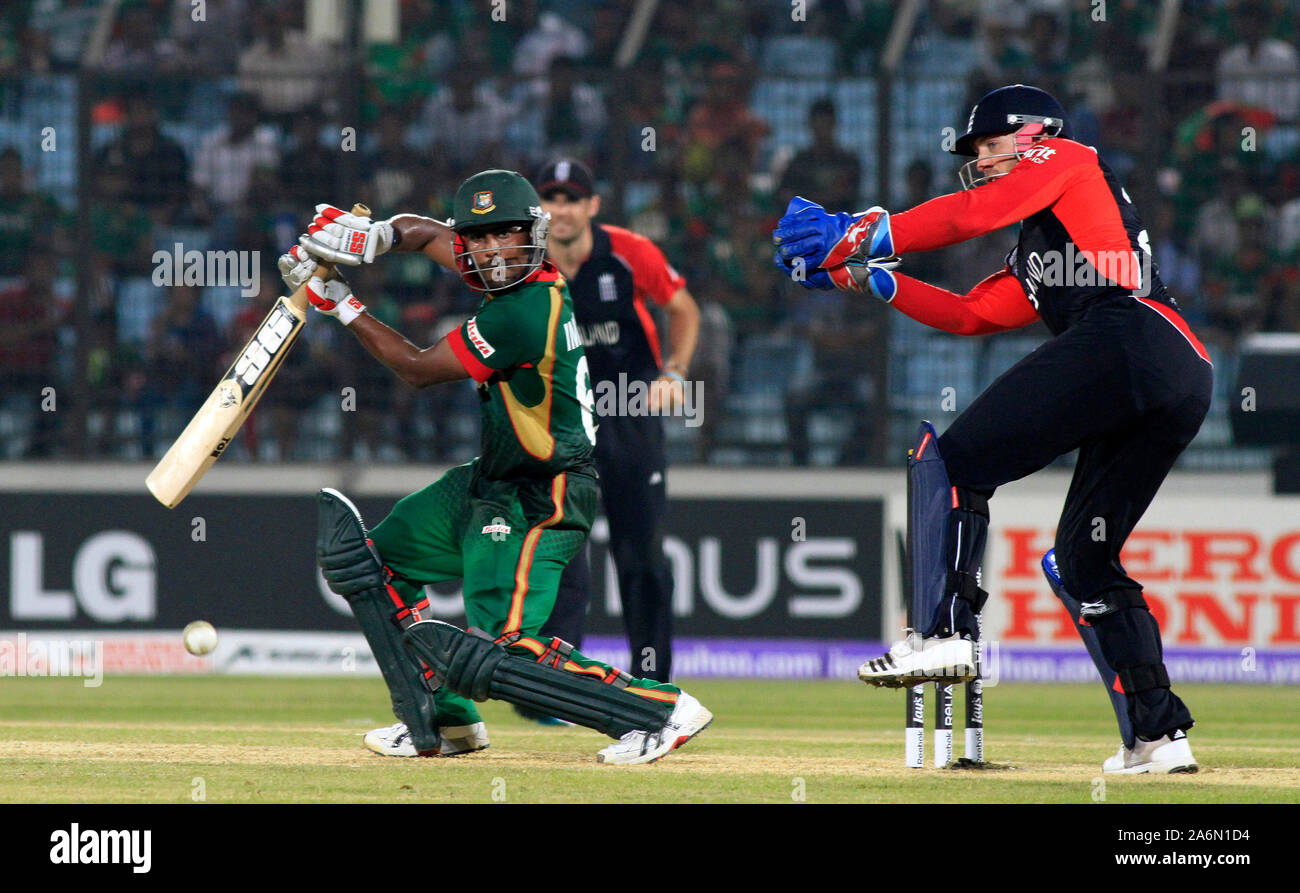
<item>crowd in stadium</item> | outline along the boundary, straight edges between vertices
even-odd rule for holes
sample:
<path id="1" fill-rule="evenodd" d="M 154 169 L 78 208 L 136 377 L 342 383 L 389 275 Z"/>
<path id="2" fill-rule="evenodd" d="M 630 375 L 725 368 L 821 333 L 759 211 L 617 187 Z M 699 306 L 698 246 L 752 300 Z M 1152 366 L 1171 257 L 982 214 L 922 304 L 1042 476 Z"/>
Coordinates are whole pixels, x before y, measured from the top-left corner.
<path id="1" fill-rule="evenodd" d="M 1300 64 L 1296 11 L 1288 0 L 1187 0 L 1172 41 L 1156 46 L 1158 3 L 1124 0 L 1086 6 L 1061 0 L 929 0 L 893 78 L 908 85 L 882 143 L 874 87 L 898 4 L 876 0 L 815 0 L 800 21 L 786 0 L 665 0 L 633 59 L 620 56 L 628 25 L 621 3 L 515 0 L 402 0 L 399 43 L 371 43 L 360 56 L 308 36 L 302 2 L 208 0 L 200 22 L 189 0 L 125 1 L 103 35 L 99 0 L 17 0 L 0 10 L 0 414 L 7 457 L 69 455 L 75 449 L 64 413 L 40 411 L 45 387 L 86 412 L 90 454 L 146 459 L 164 449 L 282 289 L 273 261 L 299 234 L 316 202 L 365 202 L 383 216 L 405 210 L 445 218 L 457 183 L 489 164 L 531 173 L 547 159 L 568 153 L 590 164 L 608 198 L 608 218 L 656 240 L 703 304 L 704 324 L 695 376 L 706 382 L 711 419 L 679 453 L 691 460 L 859 463 L 899 458 L 851 446 L 869 440 L 871 419 L 898 407 L 876 356 L 891 349 L 898 321 L 839 294 L 805 293 L 774 273 L 770 232 L 790 196 L 801 193 L 839 211 L 883 203 L 897 211 L 958 187 L 943 128 L 961 129 L 972 100 L 1002 83 L 1031 82 L 1062 98 L 1079 141 L 1096 146 L 1125 182 L 1145 220 L 1162 275 L 1201 337 L 1224 356 L 1254 331 L 1300 331 Z M 474 455 L 472 394 L 415 395 L 328 326 L 314 326 L 294 353 L 235 454 L 337 459 L 340 425 L 354 457 L 446 461 Z M 401 256 L 351 274 L 371 311 L 429 344 L 472 310 L 477 297 L 421 257 Z M 183 250 L 260 252 L 257 283 L 157 284 L 157 256 Z M 962 292 L 999 267 L 1012 239 L 987 238 L 961 250 L 906 259 L 910 273 Z M 315 405 L 355 387 L 356 415 L 314 426 L 303 421 Z M 756 390 L 771 389 L 777 378 L 776 438 L 757 427 Z M 831 439 L 808 415 L 847 409 Z M 743 349 L 794 343 L 788 363 Z M 91 124 L 85 158 L 75 130 L 79 118 Z M 784 445 L 771 454 L 756 450 L 765 437 Z M 1158 73 L 1147 70 L 1152 53 L 1166 56 Z"/>

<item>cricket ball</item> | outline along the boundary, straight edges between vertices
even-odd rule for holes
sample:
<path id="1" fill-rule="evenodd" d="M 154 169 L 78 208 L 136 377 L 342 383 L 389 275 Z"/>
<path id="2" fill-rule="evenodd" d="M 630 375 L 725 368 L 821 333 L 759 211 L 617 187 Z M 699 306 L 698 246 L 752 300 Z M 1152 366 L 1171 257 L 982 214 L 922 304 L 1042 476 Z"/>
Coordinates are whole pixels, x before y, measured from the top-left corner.
<path id="1" fill-rule="evenodd" d="M 206 621 L 199 620 L 192 622 L 186 626 L 183 632 L 183 641 L 186 649 L 191 655 L 202 656 L 210 653 L 217 647 L 218 635 L 212 624 Z"/>

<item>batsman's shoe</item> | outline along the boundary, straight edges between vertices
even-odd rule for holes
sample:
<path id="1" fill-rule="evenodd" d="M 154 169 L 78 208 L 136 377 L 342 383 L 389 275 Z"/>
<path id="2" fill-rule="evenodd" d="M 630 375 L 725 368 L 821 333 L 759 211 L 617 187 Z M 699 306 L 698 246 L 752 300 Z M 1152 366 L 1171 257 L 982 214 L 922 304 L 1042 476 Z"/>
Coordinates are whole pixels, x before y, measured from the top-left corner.
<path id="1" fill-rule="evenodd" d="M 1199 767 L 1194 758 L 1185 732 L 1179 731 L 1171 735 L 1167 735 L 1153 741 L 1136 740 L 1135 747 L 1131 750 L 1121 745 L 1117 754 L 1106 759 L 1103 764 L 1103 772 L 1115 774 L 1163 774 L 1196 773 Z"/>
<path id="2" fill-rule="evenodd" d="M 484 750 L 490 745 L 485 723 L 481 722 L 460 726 L 444 726 L 439 728 L 441 743 L 438 756 L 454 756 Z"/>
<path id="3" fill-rule="evenodd" d="M 859 668 L 858 675 L 863 682 L 882 687 L 908 687 L 927 682 L 962 682 L 976 679 L 978 671 L 975 643 L 959 636 L 925 638 L 910 629 L 907 636 L 880 658 L 868 661 Z"/>
<path id="4" fill-rule="evenodd" d="M 441 744 L 437 750 L 420 752 L 416 750 L 406 724 L 399 722 L 391 726 L 373 730 L 364 737 L 364 744 L 370 750 L 383 756 L 404 757 L 421 757 L 453 756 L 482 750 L 490 746 L 485 724 L 481 722 L 462 726 L 440 727 Z"/>
<path id="5" fill-rule="evenodd" d="M 682 691 L 667 722 L 661 729 L 652 732 L 632 731 L 622 736 L 619 741 L 599 751 L 596 762 L 627 765 L 649 763 L 682 746 L 709 726 L 713 720 L 713 714 L 691 695 Z"/>

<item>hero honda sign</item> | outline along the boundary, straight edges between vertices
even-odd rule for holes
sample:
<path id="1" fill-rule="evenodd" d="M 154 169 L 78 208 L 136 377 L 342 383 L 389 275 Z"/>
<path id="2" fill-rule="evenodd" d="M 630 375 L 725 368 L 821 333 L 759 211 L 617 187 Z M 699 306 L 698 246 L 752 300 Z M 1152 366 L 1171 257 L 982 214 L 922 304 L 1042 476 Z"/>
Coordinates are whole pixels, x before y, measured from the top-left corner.
<path id="1" fill-rule="evenodd" d="M 1127 573 L 1144 586 L 1144 597 L 1161 628 L 1166 647 L 1249 647 L 1300 651 L 1300 524 L 1286 501 L 1271 497 L 1241 498 L 1230 501 L 1160 495 L 1126 542 L 1121 558 Z M 986 632 L 1010 646 L 1021 644 L 1046 646 L 1078 641 L 1068 617 L 1047 588 L 1038 563 L 1044 551 L 1052 546 L 1059 501 L 1009 496 L 992 503 L 994 517 L 985 567 L 989 590 L 995 594 L 986 610 Z"/>

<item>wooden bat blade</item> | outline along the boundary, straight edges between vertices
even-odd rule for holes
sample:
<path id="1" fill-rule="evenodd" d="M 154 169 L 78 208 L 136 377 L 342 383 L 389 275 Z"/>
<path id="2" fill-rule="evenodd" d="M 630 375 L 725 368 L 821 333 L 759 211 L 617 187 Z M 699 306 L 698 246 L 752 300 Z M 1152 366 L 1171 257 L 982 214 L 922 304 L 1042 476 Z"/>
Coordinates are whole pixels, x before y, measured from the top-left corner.
<path id="1" fill-rule="evenodd" d="M 166 508 L 174 508 L 188 493 L 224 450 L 230 439 L 225 433 L 233 426 L 236 430 L 243 418 L 240 389 L 231 387 L 223 380 L 192 418 L 182 433 L 146 479 L 147 488 Z"/>
<path id="2" fill-rule="evenodd" d="M 148 489 L 166 508 L 173 508 L 185 498 L 198 481 L 223 453 L 255 406 L 305 325 L 309 301 L 305 282 L 291 296 L 279 298 L 252 338 L 177 439 L 145 480 Z M 371 212 L 364 204 L 354 204 L 352 214 L 368 218 Z M 321 260 L 317 274 L 326 278 L 334 265 Z"/>
<path id="3" fill-rule="evenodd" d="M 299 335 L 306 321 L 305 310 L 298 306 L 295 296 L 279 298 L 248 343 L 177 439 L 145 480 L 148 490 L 166 507 L 173 508 L 180 503 L 204 474 L 222 454 L 253 409 Z"/>

